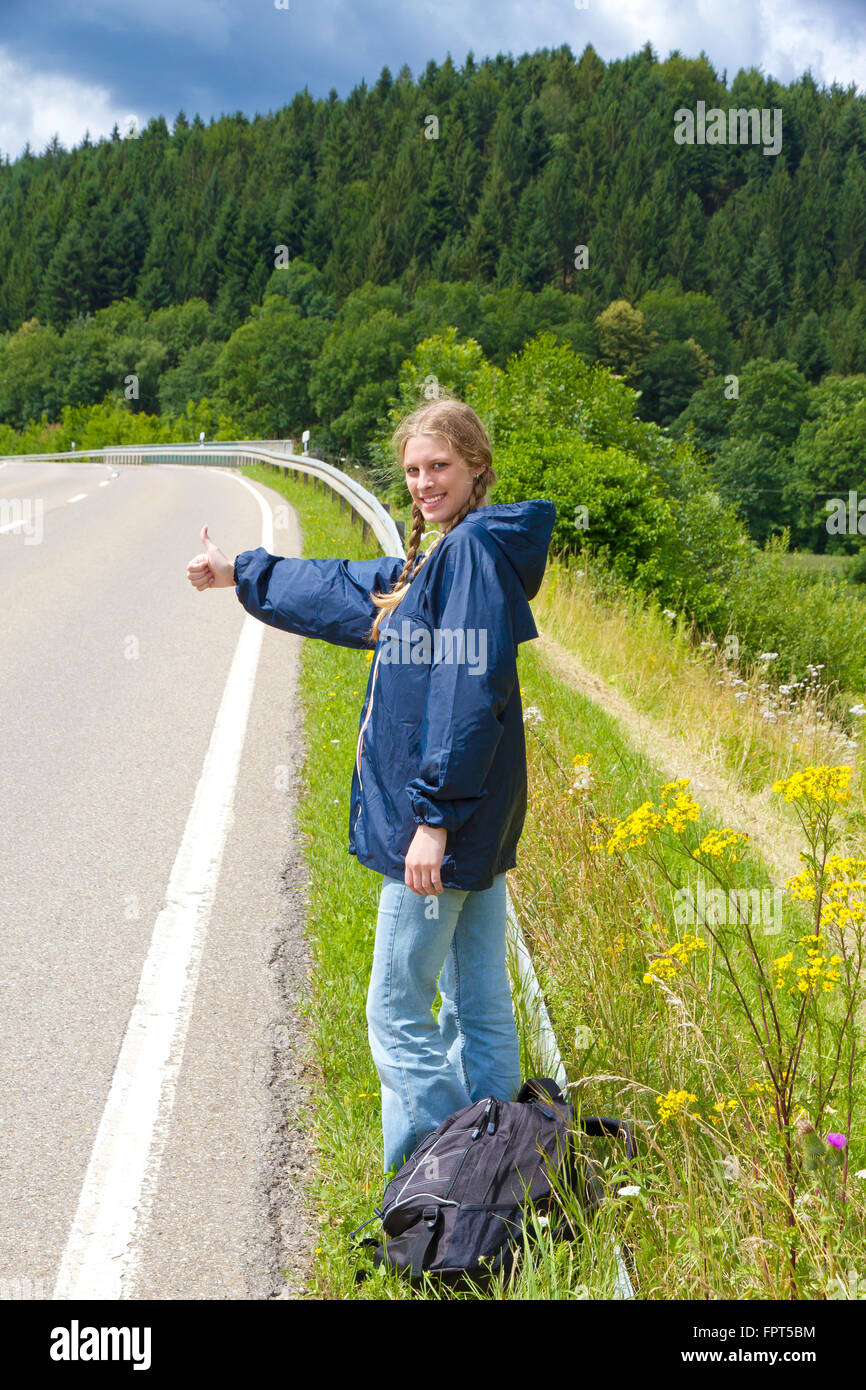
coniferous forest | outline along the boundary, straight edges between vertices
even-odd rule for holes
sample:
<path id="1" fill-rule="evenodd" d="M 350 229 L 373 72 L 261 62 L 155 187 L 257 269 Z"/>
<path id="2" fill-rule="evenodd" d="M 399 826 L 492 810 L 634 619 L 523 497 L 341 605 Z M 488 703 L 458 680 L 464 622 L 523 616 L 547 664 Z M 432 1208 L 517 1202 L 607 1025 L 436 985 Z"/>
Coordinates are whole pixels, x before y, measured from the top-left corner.
<path id="1" fill-rule="evenodd" d="M 205 123 L 180 111 L 175 118 L 66 151 L 58 142 L 0 165 L 0 452 L 144 438 L 158 416 L 168 437 L 288 437 L 310 426 L 315 446 L 365 461 L 397 390 L 400 366 L 425 339 L 452 329 L 499 369 L 542 331 L 587 362 L 598 362 L 636 391 L 634 412 L 676 440 L 688 439 L 722 499 L 736 508 L 755 542 L 787 528 L 792 546 L 857 551 L 862 535 L 827 531 L 825 500 L 864 486 L 866 439 L 866 102 L 851 89 L 819 89 L 808 74 L 787 86 L 742 69 L 727 86 L 706 55 L 659 60 L 648 45 L 628 58 L 605 64 L 589 45 L 578 58 L 569 49 L 429 65 L 416 79 L 407 68 L 323 101 L 299 92 L 282 109 L 250 119 L 241 112 Z M 758 143 L 677 143 L 675 112 L 713 107 L 779 110 L 783 126 L 777 154 Z"/>

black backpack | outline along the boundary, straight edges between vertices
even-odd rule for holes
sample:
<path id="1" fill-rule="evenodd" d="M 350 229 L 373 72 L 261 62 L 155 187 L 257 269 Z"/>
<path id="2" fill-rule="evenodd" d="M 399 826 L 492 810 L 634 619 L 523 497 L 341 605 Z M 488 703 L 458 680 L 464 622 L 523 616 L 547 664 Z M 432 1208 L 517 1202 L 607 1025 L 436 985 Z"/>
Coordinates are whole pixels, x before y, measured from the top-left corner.
<path id="1" fill-rule="evenodd" d="M 529 1207 L 551 1216 L 556 1210 L 551 1180 L 578 1193 L 585 1211 L 592 1214 L 605 1198 L 599 1163 L 577 1149 L 573 1110 L 555 1081 L 547 1078 L 526 1081 L 513 1102 L 484 1098 L 450 1115 L 422 1142 L 386 1187 L 380 1211 L 383 1234 L 381 1244 L 368 1237 L 361 1244 L 374 1246 L 373 1263 L 406 1272 L 415 1284 L 427 1273 L 453 1285 L 468 1277 L 482 1280 L 512 1268 Z M 581 1118 L 580 1127 L 587 1136 L 624 1136 L 628 1161 L 634 1157 L 634 1139 L 627 1123 L 609 1118 Z M 569 1223 L 562 1218 L 553 1229 L 556 1235 L 570 1235 Z"/>

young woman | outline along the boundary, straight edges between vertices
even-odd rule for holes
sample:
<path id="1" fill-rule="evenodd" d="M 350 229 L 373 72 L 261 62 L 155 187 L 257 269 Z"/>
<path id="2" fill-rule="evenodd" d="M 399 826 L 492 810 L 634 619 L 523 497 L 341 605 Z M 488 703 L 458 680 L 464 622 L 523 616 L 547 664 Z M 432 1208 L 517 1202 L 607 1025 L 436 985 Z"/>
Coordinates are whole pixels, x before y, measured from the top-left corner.
<path id="1" fill-rule="evenodd" d="M 424 1138 L 449 1114 L 480 1098 L 512 1099 L 521 1085 L 518 1042 L 506 968 L 506 871 L 516 865 L 516 848 L 526 814 L 526 754 L 516 661 L 518 644 L 538 636 L 529 603 L 540 587 L 556 512 L 545 499 L 489 506 L 486 493 L 496 480 L 489 439 L 479 418 L 467 405 L 447 397 L 413 411 L 397 428 L 391 441 L 412 499 L 412 528 L 406 556 L 365 561 L 279 558 L 261 548 L 240 553 L 233 564 L 201 530 L 207 552 L 189 563 L 188 578 L 197 590 L 234 585 L 245 609 L 268 624 L 297 634 L 375 651 L 360 722 L 351 795 L 348 850 L 383 877 L 366 1013 L 371 1051 L 381 1084 L 385 1173 L 400 1166 Z M 420 542 L 428 524 L 436 529 L 431 543 L 419 557 Z M 438 986 L 442 1001 L 437 1022 L 431 1010 Z"/>

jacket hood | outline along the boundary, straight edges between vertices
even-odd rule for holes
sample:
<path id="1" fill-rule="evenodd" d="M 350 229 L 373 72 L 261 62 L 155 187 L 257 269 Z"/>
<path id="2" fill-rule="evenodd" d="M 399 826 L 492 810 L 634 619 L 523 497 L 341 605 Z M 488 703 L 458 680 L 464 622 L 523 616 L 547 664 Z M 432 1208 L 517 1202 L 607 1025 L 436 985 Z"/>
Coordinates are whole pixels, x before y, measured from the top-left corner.
<path id="1" fill-rule="evenodd" d="M 478 507 L 468 514 L 460 525 L 482 526 L 499 546 L 518 576 L 528 599 L 534 598 L 540 587 L 547 561 L 549 545 L 556 516 L 556 508 L 552 502 L 542 499 L 532 499 L 527 501 Z"/>

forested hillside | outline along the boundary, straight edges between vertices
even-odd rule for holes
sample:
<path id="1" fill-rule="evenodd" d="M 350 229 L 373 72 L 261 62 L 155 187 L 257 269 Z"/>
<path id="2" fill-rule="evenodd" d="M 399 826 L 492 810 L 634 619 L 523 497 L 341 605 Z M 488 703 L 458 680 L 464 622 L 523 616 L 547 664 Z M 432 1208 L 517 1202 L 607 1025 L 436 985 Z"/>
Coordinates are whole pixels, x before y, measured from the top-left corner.
<path id="1" fill-rule="evenodd" d="M 705 56 L 659 61 L 648 45 L 630 58 L 605 64 L 589 46 L 578 59 L 569 49 L 428 66 L 416 81 L 406 67 L 340 99 L 315 100 L 304 90 L 278 112 L 203 122 L 178 112 L 171 132 L 161 116 L 133 139 L 119 135 L 66 152 L 58 143 L 0 167 L 0 449 L 19 449 L 32 420 L 27 447 L 47 447 L 65 408 L 119 400 L 128 412 L 156 414 L 217 431 L 277 437 L 309 425 L 319 446 L 364 456 L 396 390 L 399 367 L 422 339 L 453 327 L 500 367 L 542 329 L 639 390 L 637 413 L 681 438 L 690 424 L 723 500 L 736 503 L 756 541 L 789 526 L 793 542 L 816 549 L 856 550 L 860 536 L 827 533 L 824 500 L 863 485 L 866 432 L 866 102 L 851 90 L 819 90 L 808 75 L 787 86 L 741 70 L 728 87 Z M 711 107 L 779 110 L 782 121 L 779 153 L 765 153 L 760 143 L 680 144 L 674 139 L 675 111 Z"/>

